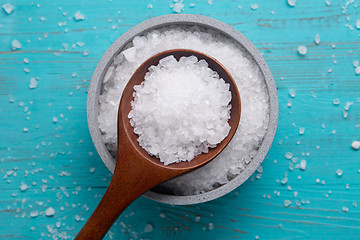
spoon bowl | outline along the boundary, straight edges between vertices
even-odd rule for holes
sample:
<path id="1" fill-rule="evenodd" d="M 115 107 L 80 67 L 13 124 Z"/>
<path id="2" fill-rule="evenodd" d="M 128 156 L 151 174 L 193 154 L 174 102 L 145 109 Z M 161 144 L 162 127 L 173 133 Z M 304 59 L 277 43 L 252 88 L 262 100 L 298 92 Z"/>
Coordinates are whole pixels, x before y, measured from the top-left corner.
<path id="1" fill-rule="evenodd" d="M 226 146 L 230 142 L 236 131 L 240 120 L 241 110 L 241 104 L 240 95 L 238 89 L 234 80 L 222 64 L 215 59 L 203 53 L 192 50 L 184 49 L 172 49 L 156 54 L 144 62 L 135 72 L 124 89 L 119 106 L 118 115 L 118 148 L 116 165 L 112 180 L 103 198 L 97 207 L 75 239 L 102 239 L 115 221 L 131 202 L 148 190 L 160 183 L 195 169 L 207 163 L 217 156 Z M 134 132 L 129 120 L 128 115 L 131 109 L 131 102 L 133 99 L 134 86 L 142 83 L 150 66 L 159 64 L 160 59 L 172 55 L 178 60 L 182 57 L 196 56 L 200 60 L 204 59 L 212 70 L 217 72 L 225 82 L 230 84 L 230 89 L 232 97 L 230 118 L 228 122 L 231 128 L 229 134 L 214 148 L 210 148 L 208 153 L 204 153 L 197 156 L 189 162 L 181 162 L 168 165 L 164 165 L 158 158 L 149 155 L 139 144 L 137 140 L 138 136 Z"/>

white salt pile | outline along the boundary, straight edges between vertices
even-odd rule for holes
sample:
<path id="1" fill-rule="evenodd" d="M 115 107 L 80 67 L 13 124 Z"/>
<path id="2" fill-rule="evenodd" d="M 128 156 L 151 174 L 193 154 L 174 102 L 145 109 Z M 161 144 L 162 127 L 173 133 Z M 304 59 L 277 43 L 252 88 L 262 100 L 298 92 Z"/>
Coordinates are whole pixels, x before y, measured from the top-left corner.
<path id="1" fill-rule="evenodd" d="M 134 99 L 131 103 L 132 109 L 129 114 L 130 122 L 134 128 L 134 132 L 139 135 L 138 142 L 150 155 L 158 157 L 166 165 L 183 161 L 190 161 L 196 156 L 202 153 L 207 153 L 209 148 L 213 148 L 229 134 L 230 127 L 227 121 L 230 119 L 231 99 L 230 85 L 220 78 L 218 74 L 208 67 L 208 63 L 204 60 L 199 61 L 195 56 L 183 57 L 178 61 L 171 55 L 160 60 L 158 65 L 150 67 L 142 84 L 134 86 Z"/>
<path id="2" fill-rule="evenodd" d="M 161 185 L 176 195 L 188 195 L 197 194 L 211 190 L 228 182 L 243 171 L 255 156 L 266 132 L 269 120 L 269 98 L 264 78 L 254 60 L 235 42 L 229 38 L 214 31 L 196 26 L 188 27 L 171 26 L 150 31 L 141 36 L 137 36 L 124 50 L 117 55 L 108 70 L 99 99 L 99 111 L 98 122 L 106 146 L 113 156 L 116 156 L 117 146 L 117 112 L 122 92 L 128 81 L 140 64 L 152 56 L 162 51 L 181 48 L 190 49 L 205 53 L 219 60 L 230 73 L 238 86 L 241 97 L 241 120 L 237 131 L 228 146 L 214 159 L 208 164 L 196 170 L 176 178 Z"/>

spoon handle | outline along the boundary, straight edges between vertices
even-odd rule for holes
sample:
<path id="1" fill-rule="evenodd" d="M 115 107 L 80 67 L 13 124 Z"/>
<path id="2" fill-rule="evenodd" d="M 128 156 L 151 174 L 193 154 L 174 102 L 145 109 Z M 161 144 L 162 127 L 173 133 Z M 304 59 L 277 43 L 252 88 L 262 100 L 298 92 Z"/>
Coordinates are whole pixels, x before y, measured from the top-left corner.
<path id="1" fill-rule="evenodd" d="M 160 167 L 156 167 L 148 161 L 138 156 L 138 153 L 130 148 L 124 147 L 118 154 L 117 162 L 114 174 L 106 193 L 93 213 L 75 238 L 77 240 L 95 240 L 102 239 L 106 234 L 112 225 L 124 210 L 137 198 L 149 189 L 166 180 L 171 178 L 176 175 L 175 171 L 169 171 Z"/>

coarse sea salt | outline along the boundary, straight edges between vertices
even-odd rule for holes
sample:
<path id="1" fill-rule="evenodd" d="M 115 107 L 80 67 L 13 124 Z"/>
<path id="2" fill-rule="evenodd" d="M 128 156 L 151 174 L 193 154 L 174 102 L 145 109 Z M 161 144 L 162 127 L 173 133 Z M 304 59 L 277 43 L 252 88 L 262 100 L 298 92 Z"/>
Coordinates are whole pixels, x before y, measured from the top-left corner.
<path id="1" fill-rule="evenodd" d="M 11 44 L 12 48 L 12 50 L 18 50 L 22 48 L 22 44 L 16 39 L 14 39 Z"/>
<path id="2" fill-rule="evenodd" d="M 14 9 L 13 5 L 12 5 L 9 3 L 5 4 L 2 6 L 3 10 L 7 13 L 5 14 L 11 14 L 12 13 Z"/>
<path id="3" fill-rule="evenodd" d="M 196 56 L 182 57 L 178 61 L 171 55 L 160 60 L 158 66 L 151 66 L 146 74 L 143 82 L 139 85 L 134 86 L 134 99 L 131 103 L 132 109 L 129 114 L 130 122 L 138 136 L 138 142 L 150 155 L 158 157 L 166 165 L 183 161 L 190 161 L 199 154 L 208 152 L 209 148 L 213 148 L 229 134 L 230 127 L 227 121 L 230 119 L 231 99 L 230 85 L 220 78 L 218 74 L 208 67 L 208 63 L 204 60 L 198 60 Z"/>
<path id="4" fill-rule="evenodd" d="M 302 45 L 298 47 L 298 53 L 303 56 L 306 55 L 307 52 L 307 48 L 304 46 Z"/>
<path id="5" fill-rule="evenodd" d="M 81 21 L 85 19 L 85 16 L 79 11 L 74 14 L 74 19 L 77 21 Z"/>
<path id="6" fill-rule="evenodd" d="M 114 61 L 108 69 L 106 75 L 110 76 L 103 85 L 99 98 L 99 111 L 98 120 L 103 139 L 108 150 L 115 158 L 117 149 L 117 136 L 116 132 L 118 107 L 123 90 L 131 76 L 142 63 L 153 55 L 165 50 L 182 48 L 195 50 L 206 54 L 215 58 L 222 63 L 232 76 L 236 83 L 241 96 L 241 121 L 234 136 L 228 145 L 217 157 L 207 164 L 196 170 L 178 177 L 160 185 L 161 189 L 177 195 L 192 195 L 208 191 L 225 184 L 245 170 L 246 166 L 251 162 L 264 138 L 269 121 L 269 97 L 263 75 L 252 57 L 238 44 L 233 40 L 216 31 L 196 26 L 170 26 L 149 31 L 140 36 L 136 36 L 118 55 L 114 57 Z"/>
<path id="7" fill-rule="evenodd" d="M 351 145 L 351 147 L 355 150 L 356 150 L 360 149 L 360 142 L 358 141 L 353 141 Z"/>

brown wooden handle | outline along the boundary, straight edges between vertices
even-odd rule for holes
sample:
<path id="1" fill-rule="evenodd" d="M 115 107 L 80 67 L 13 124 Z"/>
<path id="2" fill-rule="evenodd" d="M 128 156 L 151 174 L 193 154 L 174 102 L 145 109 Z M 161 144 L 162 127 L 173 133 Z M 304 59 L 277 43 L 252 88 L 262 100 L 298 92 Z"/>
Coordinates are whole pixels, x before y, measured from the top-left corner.
<path id="1" fill-rule="evenodd" d="M 126 208 L 128 206 L 137 198 L 149 189 L 166 180 L 178 175 L 181 171 L 175 171 L 159 167 L 140 156 L 138 152 L 132 148 L 124 141 L 125 145 L 119 145 L 119 149 L 117 162 L 114 174 L 109 186 L 103 198 L 84 226 L 75 238 L 77 240 L 95 240 L 102 239 L 115 221 Z"/>

